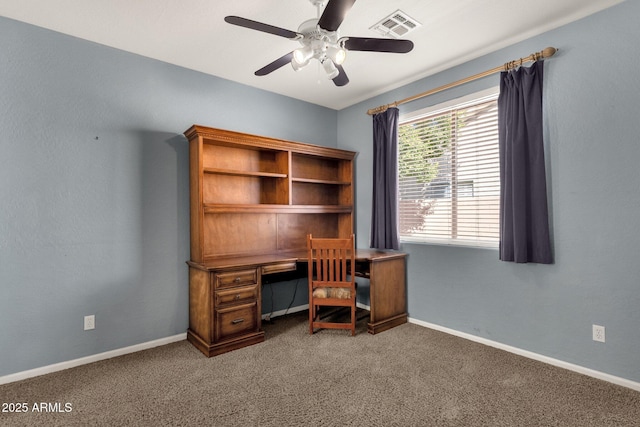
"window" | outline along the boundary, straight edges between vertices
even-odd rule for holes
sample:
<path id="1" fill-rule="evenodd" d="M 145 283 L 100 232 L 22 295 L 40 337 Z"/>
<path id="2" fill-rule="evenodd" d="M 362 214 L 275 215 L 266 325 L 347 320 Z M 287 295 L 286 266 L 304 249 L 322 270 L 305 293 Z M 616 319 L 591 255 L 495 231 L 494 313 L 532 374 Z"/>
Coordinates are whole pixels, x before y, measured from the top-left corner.
<path id="1" fill-rule="evenodd" d="M 399 128 L 399 231 L 401 241 L 453 244 L 486 247 L 497 247 L 499 236 L 499 168 L 497 88 L 487 92 L 478 94 L 424 111 L 401 117 Z"/>

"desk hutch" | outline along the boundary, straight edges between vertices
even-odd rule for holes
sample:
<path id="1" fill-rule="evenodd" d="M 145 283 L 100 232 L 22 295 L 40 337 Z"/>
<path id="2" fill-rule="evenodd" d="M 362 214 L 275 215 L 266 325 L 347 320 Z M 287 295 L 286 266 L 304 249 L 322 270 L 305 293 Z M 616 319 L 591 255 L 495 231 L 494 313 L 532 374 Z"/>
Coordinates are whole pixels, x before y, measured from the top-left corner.
<path id="1" fill-rule="evenodd" d="M 306 236 L 310 233 L 317 237 L 347 237 L 353 233 L 354 209 L 354 164 L 355 152 L 193 125 L 184 133 L 189 142 L 190 207 L 189 320 L 188 340 L 208 357 L 263 341 L 264 333 L 261 328 L 261 279 L 263 275 L 297 270 L 297 262 L 306 262 Z M 386 329 L 406 321 L 404 289 L 404 254 L 368 250 L 360 251 L 357 262 L 363 275 L 370 277 L 379 263 L 380 267 L 380 312 L 383 318 L 375 319 L 373 313 L 374 297 L 369 332 Z M 392 277 L 402 285 L 400 295 L 395 288 L 384 290 L 382 280 Z M 392 307 L 386 302 L 387 296 L 394 300 Z"/>

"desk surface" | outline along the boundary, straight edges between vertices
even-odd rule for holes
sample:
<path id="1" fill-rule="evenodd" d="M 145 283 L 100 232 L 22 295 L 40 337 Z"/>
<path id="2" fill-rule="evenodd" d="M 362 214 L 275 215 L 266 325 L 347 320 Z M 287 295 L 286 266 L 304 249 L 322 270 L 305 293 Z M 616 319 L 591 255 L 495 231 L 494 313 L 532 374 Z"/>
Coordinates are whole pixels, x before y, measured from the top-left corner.
<path id="1" fill-rule="evenodd" d="M 294 251 L 275 254 L 269 254 L 246 256 L 222 257 L 208 260 L 203 264 L 187 261 L 190 266 L 203 270 L 212 270 L 240 268 L 254 266 L 262 266 L 274 264 L 286 263 L 307 262 L 308 254 L 306 250 Z M 406 253 L 391 250 L 369 249 L 356 249 L 356 261 L 360 261 L 373 262 L 406 257 Z"/>

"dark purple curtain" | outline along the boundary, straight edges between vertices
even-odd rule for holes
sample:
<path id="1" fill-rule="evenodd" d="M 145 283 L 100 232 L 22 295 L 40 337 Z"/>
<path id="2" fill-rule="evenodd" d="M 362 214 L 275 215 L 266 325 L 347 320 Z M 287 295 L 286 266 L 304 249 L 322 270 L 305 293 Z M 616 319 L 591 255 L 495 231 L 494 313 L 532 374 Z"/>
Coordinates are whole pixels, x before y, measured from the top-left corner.
<path id="1" fill-rule="evenodd" d="M 384 112 L 373 116 L 373 196 L 371 226 L 370 247 L 382 249 L 399 249 L 397 210 L 398 203 L 397 186 L 397 154 L 398 124 L 399 110 L 395 108 L 390 108 Z"/>
<path id="2" fill-rule="evenodd" d="M 549 264 L 553 262 L 551 248 L 548 217 L 542 117 L 543 61 L 538 61 L 529 68 L 521 67 L 519 69 L 500 73 L 500 94 L 498 99 L 499 119 L 500 173 L 501 190 L 500 225 L 500 260 L 521 263 L 538 263 Z"/>

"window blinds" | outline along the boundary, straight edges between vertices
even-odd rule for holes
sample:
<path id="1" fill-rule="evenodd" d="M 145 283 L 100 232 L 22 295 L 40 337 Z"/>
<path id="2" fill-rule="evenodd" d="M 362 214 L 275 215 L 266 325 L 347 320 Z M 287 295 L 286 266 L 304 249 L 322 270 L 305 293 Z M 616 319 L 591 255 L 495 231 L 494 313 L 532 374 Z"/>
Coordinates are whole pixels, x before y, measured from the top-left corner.
<path id="1" fill-rule="evenodd" d="M 497 93 L 473 101 L 438 110 L 422 116 L 412 118 L 399 125 L 399 229 L 401 240 L 440 243 L 467 244 L 475 246 L 497 246 L 499 237 L 499 177 Z"/>

